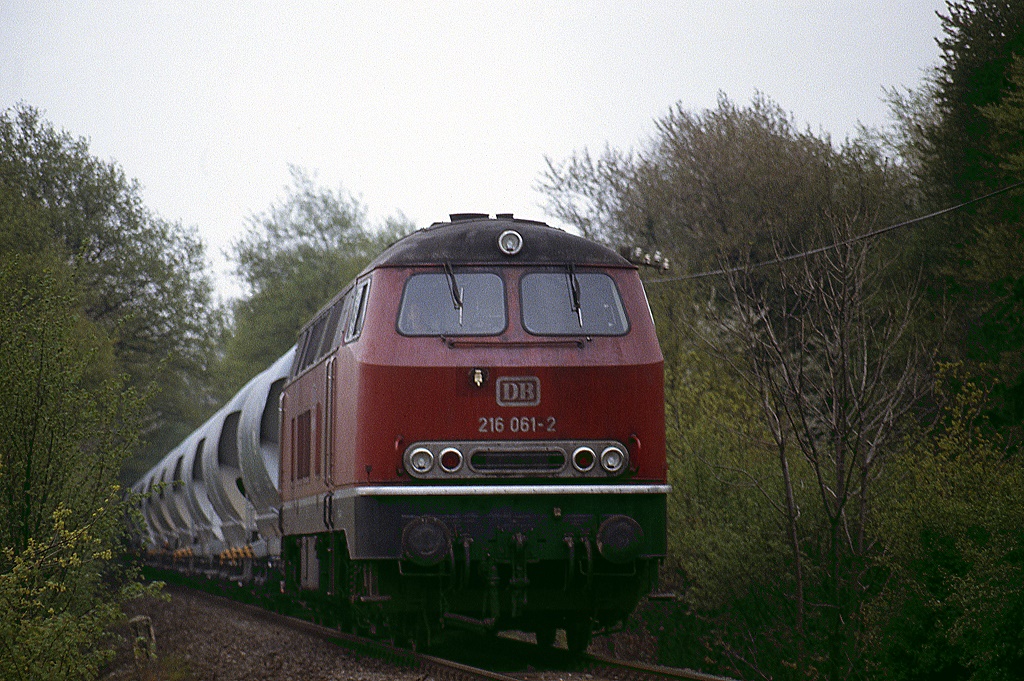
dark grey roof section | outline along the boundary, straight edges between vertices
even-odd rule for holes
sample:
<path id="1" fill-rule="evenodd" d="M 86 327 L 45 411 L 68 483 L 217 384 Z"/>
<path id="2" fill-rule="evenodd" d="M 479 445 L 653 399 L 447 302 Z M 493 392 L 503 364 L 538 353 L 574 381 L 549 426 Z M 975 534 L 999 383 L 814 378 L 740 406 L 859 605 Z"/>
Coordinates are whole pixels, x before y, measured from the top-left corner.
<path id="1" fill-rule="evenodd" d="M 609 248 L 536 221 L 513 219 L 504 215 L 497 218 L 491 218 L 477 214 L 454 214 L 452 222 L 435 223 L 400 240 L 381 253 L 364 271 L 368 271 L 380 267 L 394 267 L 436 265 L 446 263 L 465 265 L 563 265 L 567 264 L 636 268 L 632 264 Z M 523 238 L 523 246 L 518 254 L 511 256 L 503 254 L 498 247 L 498 236 L 508 229 L 516 230 Z"/>

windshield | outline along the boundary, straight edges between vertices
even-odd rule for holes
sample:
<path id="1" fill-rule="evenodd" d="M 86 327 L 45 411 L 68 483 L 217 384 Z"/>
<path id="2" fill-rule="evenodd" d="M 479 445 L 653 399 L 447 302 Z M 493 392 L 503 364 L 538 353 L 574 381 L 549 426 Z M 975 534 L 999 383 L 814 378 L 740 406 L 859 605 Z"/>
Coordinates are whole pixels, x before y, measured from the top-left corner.
<path id="1" fill-rule="evenodd" d="M 623 335 L 629 331 L 628 320 L 618 291 L 611 277 L 603 273 L 578 273 L 572 267 L 562 272 L 539 272 L 526 274 L 521 281 L 521 294 L 523 321 L 524 326 L 529 333 L 537 335 Z"/>
<path id="2" fill-rule="evenodd" d="M 455 273 L 450 271 L 443 273 L 422 273 L 411 276 L 405 286 L 398 318 L 398 332 L 411 336 L 440 335 L 447 336 L 472 335 L 497 335 L 504 331 L 507 319 L 503 280 L 495 273 Z"/>

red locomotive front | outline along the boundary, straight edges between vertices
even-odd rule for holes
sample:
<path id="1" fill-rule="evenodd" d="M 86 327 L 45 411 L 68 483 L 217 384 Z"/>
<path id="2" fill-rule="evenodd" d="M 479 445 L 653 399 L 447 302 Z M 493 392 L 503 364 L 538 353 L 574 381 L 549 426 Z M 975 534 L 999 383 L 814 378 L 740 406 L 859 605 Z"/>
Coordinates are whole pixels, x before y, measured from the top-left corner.
<path id="1" fill-rule="evenodd" d="M 465 216 L 415 233 L 388 249 L 304 329 L 281 401 L 281 524 L 288 586 L 303 591 L 326 610 L 365 628 L 391 627 L 399 636 L 425 637 L 435 623 L 534 630 L 542 643 L 552 641 L 557 625 L 565 628 L 572 648 L 585 648 L 593 626 L 607 626 L 627 616 L 655 581 L 658 562 L 665 555 L 665 457 L 662 358 L 637 268 L 607 248 L 538 223 L 505 217 Z"/>

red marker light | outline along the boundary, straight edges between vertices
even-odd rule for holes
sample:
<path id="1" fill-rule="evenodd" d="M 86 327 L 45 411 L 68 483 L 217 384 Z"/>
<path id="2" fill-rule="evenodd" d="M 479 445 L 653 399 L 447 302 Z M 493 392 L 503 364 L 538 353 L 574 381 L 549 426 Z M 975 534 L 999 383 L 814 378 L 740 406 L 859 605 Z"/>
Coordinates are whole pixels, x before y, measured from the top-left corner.
<path id="1" fill-rule="evenodd" d="M 454 448 L 450 447 L 443 450 L 440 455 L 440 466 L 447 472 L 453 472 L 457 470 L 461 467 L 463 459 L 461 452 Z"/>
<path id="2" fill-rule="evenodd" d="M 572 460 L 573 464 L 576 469 L 581 472 L 588 472 L 594 465 L 596 456 L 594 451 L 590 447 L 578 447 L 573 453 Z"/>

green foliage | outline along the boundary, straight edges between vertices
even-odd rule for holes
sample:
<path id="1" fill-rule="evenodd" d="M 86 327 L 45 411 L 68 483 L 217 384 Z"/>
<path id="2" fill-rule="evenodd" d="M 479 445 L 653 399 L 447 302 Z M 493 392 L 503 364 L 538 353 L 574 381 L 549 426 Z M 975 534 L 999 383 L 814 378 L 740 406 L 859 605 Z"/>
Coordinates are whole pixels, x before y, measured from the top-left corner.
<path id="1" fill-rule="evenodd" d="M 229 396 L 251 377 L 268 366 L 294 344 L 299 330 L 382 249 L 411 230 L 413 226 L 400 217 L 388 221 L 382 230 L 371 231 L 364 209 L 357 200 L 343 192 L 319 187 L 302 169 L 291 167 L 293 185 L 284 199 L 274 204 L 265 212 L 252 217 L 245 236 L 233 246 L 237 273 L 249 291 L 233 305 L 233 327 L 224 342 L 225 354 L 220 380 L 222 396 Z"/>
<path id="2" fill-rule="evenodd" d="M 1024 261 L 1024 190 L 997 208 L 996 218 L 986 225 L 981 225 L 977 263 L 985 288 L 979 317 L 967 339 L 973 351 L 967 356 L 990 364 L 999 381 L 993 390 L 994 406 L 987 415 L 1014 448 L 1024 445 L 1024 273 L 1021 266 Z M 994 125 L 991 147 L 1003 170 L 1015 181 L 1024 180 L 1024 46 L 1007 71 L 1008 87 L 1001 100 L 982 109 L 982 113 Z"/>
<path id="3" fill-rule="evenodd" d="M 3 397 L 0 419 L 0 461 L 2 477 L 0 516 L 0 544 L 22 551 L 30 540 L 46 530 L 57 504 L 66 502 L 77 511 L 78 502 L 88 511 L 104 498 L 122 462 L 136 441 L 131 425 L 138 402 L 115 375 L 98 376 L 94 360 L 104 355 L 106 339 L 78 315 L 75 298 L 58 289 L 57 281 L 47 272 L 22 271 L 19 258 L 11 258 L 0 270 L 0 290 L 4 291 L 0 322 L 0 393 Z M 31 286 L 18 280 L 32 276 Z"/>
<path id="4" fill-rule="evenodd" d="M 721 610 L 731 599 L 743 596 L 779 569 L 778 551 L 765 549 L 776 543 L 777 520 L 772 517 L 779 489 L 772 463 L 772 441 L 760 418 L 760 409 L 742 385 L 742 379 L 702 341 L 698 327 L 704 315 L 683 290 L 671 297 L 659 290 L 650 297 L 665 355 L 666 438 L 670 481 L 675 491 L 669 501 L 669 567 L 679 568 L 687 583 L 687 602 L 699 610 Z"/>
<path id="5" fill-rule="evenodd" d="M 795 656 L 792 554 L 781 528 L 783 490 L 772 450 L 771 436 L 763 426 L 759 406 L 753 402 L 737 377 L 714 356 L 695 348 L 669 361 L 666 371 L 666 403 L 670 460 L 669 475 L 673 490 L 669 503 L 669 569 L 676 571 L 678 583 L 673 586 L 686 595 L 661 639 L 661 660 L 669 665 L 698 666 L 741 677 L 779 666 L 773 658 Z"/>
<path id="6" fill-rule="evenodd" d="M 112 562 L 124 524 L 126 509 L 116 475 L 136 443 L 142 403 L 110 368 L 110 342 L 99 328 L 80 313 L 79 300 L 68 289 L 69 276 L 58 261 L 56 274 L 41 267 L 40 259 L 9 253 L 0 265 L 0 678 L 48 679 L 91 678 L 106 655 L 98 646 L 106 627 L 118 616 L 120 602 L 137 591 Z"/>
<path id="7" fill-rule="evenodd" d="M 548 160 L 549 168 L 540 187 L 549 197 L 549 211 L 589 236 L 669 253 L 673 262 L 690 271 L 717 267 L 722 258 L 735 259 L 738 255 L 773 256 L 773 236 L 788 242 L 813 235 L 828 207 L 834 154 L 829 140 L 796 130 L 791 118 L 766 96 L 759 95 L 745 108 L 720 95 L 717 107 L 694 114 L 677 106 L 656 122 L 658 132 L 646 148 L 629 155 L 609 149 L 595 162 L 586 151 L 558 164 Z"/>
<path id="8" fill-rule="evenodd" d="M 908 155 L 926 201 L 933 210 L 1021 181 L 1024 119 L 1020 92 L 1024 79 L 1019 61 L 1024 57 L 1024 4 L 991 0 L 951 2 L 943 22 L 942 61 L 917 92 L 896 99 L 898 149 Z M 987 414 L 1012 449 L 1024 446 L 1024 335 L 1020 331 L 1024 317 L 1024 278 L 1020 275 L 1024 254 L 1024 191 L 1016 191 L 968 208 L 932 226 L 915 247 L 922 256 L 936 325 L 946 336 L 940 355 L 951 361 L 962 361 L 975 376 L 996 378 Z"/>
<path id="9" fill-rule="evenodd" d="M 685 592 L 687 609 L 679 637 L 663 644 L 663 660 L 686 665 L 710 664 L 721 673 L 775 677 L 842 676 L 862 666 L 856 623 L 858 608 L 871 587 L 865 585 L 873 543 L 865 531 L 872 498 L 870 487 L 921 381 L 916 344 L 906 340 L 915 315 L 913 271 L 905 267 L 898 238 L 882 242 L 857 241 L 796 262 L 688 283 L 647 283 L 666 361 L 666 416 L 673 495 L 670 501 L 670 561 Z M 661 250 L 686 271 L 745 265 L 852 239 L 904 217 L 911 203 L 907 169 L 888 161 L 876 140 L 866 134 L 834 147 L 828 138 L 797 130 L 788 116 L 762 95 L 743 108 L 722 97 L 717 108 L 694 114 L 677 107 L 657 123 L 658 134 L 645 148 L 627 155 L 608 149 L 597 163 L 586 153 L 561 164 L 550 163 L 544 187 L 558 216 L 605 240 Z"/>
<path id="10" fill-rule="evenodd" d="M 157 384 L 161 389 L 149 403 L 146 432 L 152 433 L 173 423 L 196 423 L 204 408 L 204 389 L 199 378 L 209 359 L 220 323 L 219 312 L 211 303 L 211 283 L 204 270 L 203 247 L 194 231 L 154 216 L 142 203 L 139 187 L 116 163 L 101 161 L 90 154 L 86 140 L 55 130 L 33 107 L 21 105 L 0 113 L 0 201 L 18 208 L 19 216 L 5 215 L 2 242 L 3 252 L 32 257 L 45 253 L 62 267 L 71 287 L 78 291 L 84 317 L 110 339 L 114 361 L 139 391 Z"/>
<path id="11" fill-rule="evenodd" d="M 99 528 L 86 524 L 73 530 L 67 525 L 72 519 L 70 510 L 60 505 L 53 513 L 50 535 L 43 544 L 31 539 L 23 551 L 17 554 L 10 548 L 5 549 L 2 558 L 7 571 L 0 573 L 0 679 L 94 679 L 100 666 L 112 657 L 113 649 L 102 644 L 109 637 L 109 627 L 122 618 L 121 603 L 152 590 L 130 583 L 111 594 L 101 581 L 113 557 L 110 540 L 101 534 L 111 534 L 103 516 L 118 517 L 119 497 L 114 496 L 107 500 L 109 507 L 97 508 L 91 519 Z"/>
<path id="12" fill-rule="evenodd" d="M 1024 615 L 1024 529 L 1024 467 L 1018 459 L 1007 457 L 999 439 L 979 414 L 985 409 L 986 393 L 974 383 L 964 381 L 962 366 L 945 366 L 940 374 L 939 396 L 945 403 L 935 426 L 907 440 L 905 450 L 889 467 L 876 527 L 887 549 L 879 561 L 889 574 L 884 590 L 867 610 L 874 625 L 871 647 L 878 652 L 874 661 L 878 677 L 904 680 L 939 678 L 986 679 L 1017 679 L 1024 668 L 1024 643 L 1020 636 L 1020 624 Z"/>
<path id="13" fill-rule="evenodd" d="M 1021 53 L 1015 54 L 1006 74 L 1008 83 L 1006 91 L 1001 99 L 982 108 L 981 112 L 985 119 L 992 125 L 993 131 L 991 147 L 999 159 L 1002 169 L 1009 172 L 1012 177 L 1021 177 L 1024 173 L 1024 139 L 1020 133 L 1024 128 L 1024 48 Z"/>
<path id="14" fill-rule="evenodd" d="M 686 604 L 652 611 L 680 632 L 661 639 L 663 660 L 736 675 L 770 678 L 1019 678 L 1024 668 L 1019 623 L 1024 616 L 1021 449 L 1024 436 L 1024 191 L 1007 194 L 938 220 L 876 239 L 863 239 L 871 231 L 1020 181 L 1024 166 L 1024 5 L 990 0 L 949 2 L 943 22 L 942 61 L 918 89 L 890 95 L 896 127 L 885 136 L 866 131 L 840 145 L 794 126 L 790 117 L 763 95 L 744 108 L 721 96 L 717 108 L 693 114 L 677 107 L 659 121 L 654 139 L 637 151 L 583 152 L 549 166 L 540 186 L 554 215 L 605 242 L 662 250 L 684 274 L 727 267 L 729 276 L 672 284 L 647 284 L 666 360 L 666 402 L 670 471 L 670 568 Z M 935 357 L 962 360 L 961 388 L 928 394 Z M 840 245 L 811 257 L 767 267 L 747 267 L 832 243 Z M 973 388 L 980 376 L 993 387 L 983 394 Z"/>
<path id="15" fill-rule="evenodd" d="M 952 198 L 963 200 L 976 195 L 984 188 L 993 188 L 1006 180 L 998 171 L 999 160 L 994 155 L 990 144 L 993 134 L 992 123 L 982 110 L 1002 100 L 1009 90 L 1008 73 L 1014 55 L 1024 56 L 1024 7 L 1019 3 L 996 0 L 966 0 L 947 3 L 947 14 L 942 17 L 944 37 L 939 41 L 943 58 L 937 69 L 935 95 L 941 116 L 936 125 L 924 131 L 934 145 L 936 156 L 930 167 L 932 174 Z"/>

